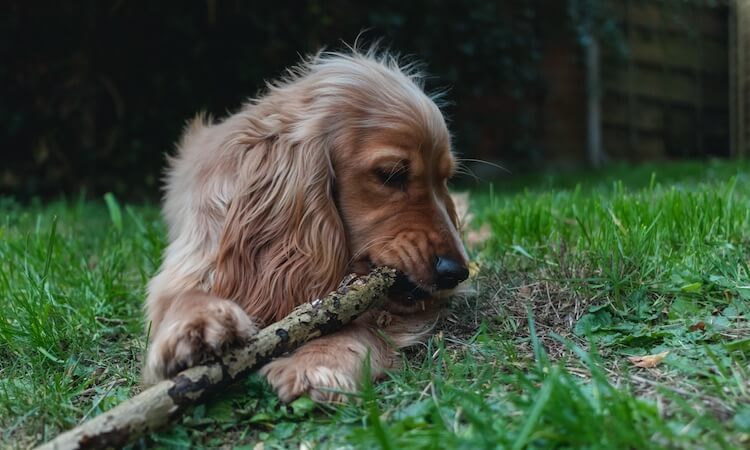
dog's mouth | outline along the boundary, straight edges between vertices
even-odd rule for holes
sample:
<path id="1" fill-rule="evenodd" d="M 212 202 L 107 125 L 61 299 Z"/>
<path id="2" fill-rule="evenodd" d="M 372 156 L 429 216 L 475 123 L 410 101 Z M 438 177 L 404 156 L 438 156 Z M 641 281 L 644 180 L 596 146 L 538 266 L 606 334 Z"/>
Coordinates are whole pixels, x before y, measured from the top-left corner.
<path id="1" fill-rule="evenodd" d="M 395 300 L 400 300 L 408 302 L 414 302 L 422 300 L 430 296 L 432 292 L 429 287 L 421 286 L 413 281 L 409 275 L 397 269 L 396 274 L 396 278 L 389 290 L 389 296 Z M 374 265 L 368 258 L 364 258 L 354 265 L 354 270 L 356 273 L 365 274 L 373 269 Z"/>
<path id="2" fill-rule="evenodd" d="M 422 300 L 430 296 L 431 293 L 413 282 L 405 273 L 398 271 L 394 283 L 390 288 L 389 293 L 392 297 L 402 299 L 408 301 L 417 301 Z"/>

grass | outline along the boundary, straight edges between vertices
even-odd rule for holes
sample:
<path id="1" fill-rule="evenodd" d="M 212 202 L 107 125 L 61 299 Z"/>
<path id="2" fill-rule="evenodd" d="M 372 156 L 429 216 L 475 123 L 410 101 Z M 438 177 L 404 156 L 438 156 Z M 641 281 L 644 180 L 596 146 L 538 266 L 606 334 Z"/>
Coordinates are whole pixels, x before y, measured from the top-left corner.
<path id="1" fill-rule="evenodd" d="M 259 441 L 267 448 L 609 448 L 743 448 L 750 444 L 750 322 L 750 165 L 737 163 L 712 162 L 613 168 L 595 173 L 511 178 L 490 188 L 483 184 L 472 188 L 472 228 L 483 227 L 487 239 L 471 248 L 476 267 L 468 292 L 457 298 L 438 329 L 442 330 L 424 346 L 407 352 L 407 364 L 376 386 L 367 383 L 351 405 L 318 407 L 304 397 L 288 406 L 279 404 L 265 383 L 256 376 L 234 386 L 207 405 L 194 407 L 178 425 L 135 443 L 132 448 L 255 448 Z M 144 338 L 141 307 L 144 285 L 157 266 L 164 243 L 164 229 L 155 206 L 122 206 L 112 197 L 99 201 L 71 200 L 21 206 L 8 199 L 0 204 L 0 447 L 31 447 L 137 393 Z M 670 352 L 656 368 L 637 368 L 626 357 L 664 352 Z"/>

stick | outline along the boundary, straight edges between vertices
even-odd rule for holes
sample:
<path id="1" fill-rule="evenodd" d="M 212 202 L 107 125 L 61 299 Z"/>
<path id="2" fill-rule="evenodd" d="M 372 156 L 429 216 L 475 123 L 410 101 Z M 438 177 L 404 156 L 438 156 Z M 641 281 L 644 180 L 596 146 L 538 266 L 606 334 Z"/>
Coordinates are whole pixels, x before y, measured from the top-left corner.
<path id="1" fill-rule="evenodd" d="M 216 361 L 187 369 L 169 380 L 162 381 L 112 409 L 38 447 L 37 450 L 58 450 L 120 447 L 145 434 L 152 432 L 177 419 L 188 406 L 203 401 L 218 388 L 241 378 L 258 369 L 275 357 L 295 349 L 311 339 L 336 331 L 384 299 L 395 278 L 393 269 L 377 268 L 367 276 L 355 278 L 321 300 L 316 300 L 299 306 L 284 319 L 263 329 L 243 347 L 232 349 Z"/>

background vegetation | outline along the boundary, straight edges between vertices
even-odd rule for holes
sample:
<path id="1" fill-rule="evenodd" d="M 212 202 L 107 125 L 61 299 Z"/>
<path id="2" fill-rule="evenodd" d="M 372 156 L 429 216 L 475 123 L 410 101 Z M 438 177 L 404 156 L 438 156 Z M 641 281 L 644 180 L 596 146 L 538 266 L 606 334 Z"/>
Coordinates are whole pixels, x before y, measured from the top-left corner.
<path id="1" fill-rule="evenodd" d="M 617 17 L 624 1 L 567 0 L 553 3 L 537 0 L 483 1 L 432 0 L 363 2 L 309 0 L 303 2 L 291 0 L 238 2 L 213 0 L 144 2 L 79 0 L 60 2 L 36 0 L 7 0 L 0 15 L 0 144 L 3 148 L 3 165 L 0 169 L 0 192 L 19 197 L 77 195 L 82 189 L 94 195 L 109 191 L 128 198 L 156 198 L 165 153 L 171 151 L 185 121 L 203 109 L 219 117 L 234 109 L 302 55 L 323 47 L 340 49 L 342 40 L 351 43 L 364 30 L 363 41 L 383 38 L 384 44 L 428 64 L 428 89 L 448 88 L 447 110 L 459 154 L 502 162 L 513 168 L 538 167 L 558 153 L 562 145 L 573 145 L 564 156 L 573 161 L 584 157 L 584 90 L 581 48 L 597 35 L 614 56 L 606 60 L 605 70 L 615 72 L 629 51 Z M 706 12 L 695 5 L 713 2 L 665 0 L 667 21 L 689 31 L 693 23 L 682 19 Z M 719 78 L 716 92 L 727 92 Z M 681 148 L 691 147 L 682 140 Z"/>
<path id="2" fill-rule="evenodd" d="M 299 61 L 299 55 L 312 52 L 325 45 L 340 49 L 341 39 L 351 43 L 363 29 L 371 28 L 370 36 L 386 38 L 385 43 L 430 62 L 431 88 L 452 86 L 451 100 L 460 105 L 491 96 L 522 98 L 530 94 L 537 80 L 535 68 L 537 31 L 534 17 L 537 5 L 528 2 L 442 1 L 381 1 L 376 8 L 365 8 L 343 1 L 221 2 L 217 1 L 109 2 L 75 0 L 68 2 L 10 1 L 1 19 L 3 64 L 0 73 L 4 101 L 0 105 L 0 139 L 9 151 L 2 173 L 4 189 L 21 194 L 68 192 L 113 190 L 126 195 L 155 193 L 165 152 L 170 151 L 185 121 L 202 109 L 221 117 L 261 89 L 264 80 L 278 76 L 284 68 Z M 461 127 L 482 127 L 487 114 L 450 109 L 449 114 L 459 117 Z M 508 129 L 530 130 L 520 115 L 518 123 L 508 124 Z"/>

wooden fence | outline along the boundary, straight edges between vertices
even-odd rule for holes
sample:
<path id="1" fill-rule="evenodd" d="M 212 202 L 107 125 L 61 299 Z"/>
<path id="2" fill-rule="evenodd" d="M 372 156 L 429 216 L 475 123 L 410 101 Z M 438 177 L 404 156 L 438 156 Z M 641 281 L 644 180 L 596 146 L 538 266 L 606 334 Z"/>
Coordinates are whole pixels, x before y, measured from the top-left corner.
<path id="1" fill-rule="evenodd" d="M 729 23 L 730 45 L 730 112 L 731 116 L 732 156 L 737 157 L 750 157 L 750 1 L 744 0 L 734 0 L 731 5 Z"/>
<path id="2" fill-rule="evenodd" d="M 602 100 L 602 140 L 605 153 L 612 159 L 638 160 L 687 157 L 730 156 L 730 128 L 729 7 L 705 2 L 694 2 L 690 8 L 674 7 L 674 2 L 635 0 L 623 0 L 614 3 L 628 52 L 624 56 L 611 48 L 603 51 L 601 64 Z M 750 6 L 750 0 L 738 0 L 746 6 Z"/>

